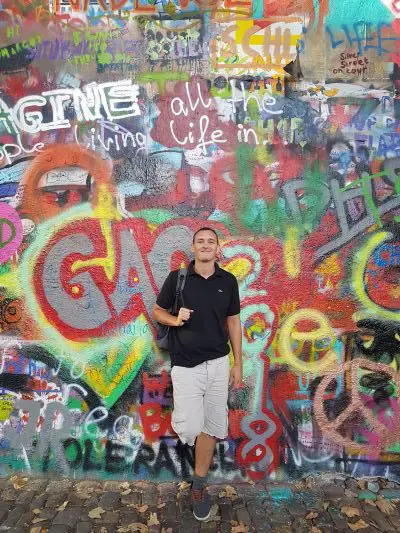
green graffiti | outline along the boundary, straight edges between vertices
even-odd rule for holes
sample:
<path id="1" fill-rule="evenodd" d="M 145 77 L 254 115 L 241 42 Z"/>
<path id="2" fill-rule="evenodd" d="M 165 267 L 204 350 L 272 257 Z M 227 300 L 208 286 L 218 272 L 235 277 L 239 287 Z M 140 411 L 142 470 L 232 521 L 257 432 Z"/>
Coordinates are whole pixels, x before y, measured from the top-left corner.
<path id="1" fill-rule="evenodd" d="M 253 184 L 253 173 L 256 160 L 256 149 L 242 144 L 236 152 L 236 159 L 239 181 L 239 202 L 240 220 L 244 227 L 256 234 L 270 235 L 284 240 L 287 226 L 296 226 L 302 238 L 317 227 L 326 208 L 320 200 L 326 187 L 322 165 L 318 161 L 306 166 L 303 174 L 304 192 L 302 199 L 302 208 L 296 213 L 290 213 L 286 201 L 283 196 L 278 196 L 275 201 L 268 202 L 265 198 L 252 198 Z"/>

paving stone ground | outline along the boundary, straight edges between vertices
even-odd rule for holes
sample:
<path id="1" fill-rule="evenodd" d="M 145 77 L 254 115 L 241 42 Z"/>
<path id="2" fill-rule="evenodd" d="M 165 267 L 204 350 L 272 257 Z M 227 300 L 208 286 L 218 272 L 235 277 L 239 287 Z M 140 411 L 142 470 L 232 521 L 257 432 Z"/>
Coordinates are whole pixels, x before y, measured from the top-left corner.
<path id="1" fill-rule="evenodd" d="M 262 533 L 272 531 L 282 533 L 325 533 L 358 531 L 362 533 L 387 532 L 400 532 L 400 485 L 383 479 L 356 480 L 352 478 L 329 476 L 311 477 L 292 484 L 277 482 L 210 485 L 209 490 L 213 500 L 212 516 L 208 522 L 199 523 L 193 518 L 190 506 L 190 491 L 188 483 L 153 483 L 149 481 L 99 481 L 95 480 L 73 481 L 69 479 L 48 480 L 40 478 L 26 478 L 20 475 L 0 479 L 0 530 L 12 533 L 135 533 L 194 533 L 198 532 L 243 533 Z"/>

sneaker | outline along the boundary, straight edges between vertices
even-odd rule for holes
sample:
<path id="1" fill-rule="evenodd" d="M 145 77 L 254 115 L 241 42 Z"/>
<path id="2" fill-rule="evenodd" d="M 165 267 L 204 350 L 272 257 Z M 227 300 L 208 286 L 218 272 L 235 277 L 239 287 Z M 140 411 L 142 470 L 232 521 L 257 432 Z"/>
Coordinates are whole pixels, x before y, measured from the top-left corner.
<path id="1" fill-rule="evenodd" d="M 193 514 L 196 519 L 200 521 L 205 521 L 210 517 L 211 513 L 211 497 L 205 489 L 192 489 L 191 493 L 192 507 Z"/>

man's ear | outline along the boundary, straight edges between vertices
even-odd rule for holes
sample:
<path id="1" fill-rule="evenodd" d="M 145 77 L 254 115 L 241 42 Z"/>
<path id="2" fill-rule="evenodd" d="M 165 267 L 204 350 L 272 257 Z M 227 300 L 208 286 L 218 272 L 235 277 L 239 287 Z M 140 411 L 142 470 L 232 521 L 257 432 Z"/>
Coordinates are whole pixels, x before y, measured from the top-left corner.
<path id="1" fill-rule="evenodd" d="M 192 253 L 194 253 L 195 249 L 194 251 L 194 246 L 192 242 L 191 249 Z"/>

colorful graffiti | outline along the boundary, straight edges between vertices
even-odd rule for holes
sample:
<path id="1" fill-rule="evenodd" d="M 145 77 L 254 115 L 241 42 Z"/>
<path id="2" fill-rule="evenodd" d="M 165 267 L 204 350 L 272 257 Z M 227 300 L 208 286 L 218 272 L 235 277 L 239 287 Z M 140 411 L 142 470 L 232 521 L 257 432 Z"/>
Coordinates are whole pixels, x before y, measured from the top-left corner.
<path id="1" fill-rule="evenodd" d="M 180 443 L 171 426 L 172 390 L 168 355 L 157 349 L 151 311 L 167 272 L 189 261 L 192 231 L 207 222 L 221 237 L 221 265 L 238 277 L 243 335 L 244 386 L 229 393 L 229 437 L 217 445 L 211 473 L 215 480 L 293 479 L 314 472 L 332 471 L 400 479 L 400 287 L 400 110 L 399 13 L 395 2 L 348 0 L 291 1 L 213 0 L 109 0 L 39 0 L 33 4 L 2 1 L 0 15 L 0 475 L 16 471 L 86 477 L 172 479 L 189 477 L 193 469 L 193 451 Z"/>

